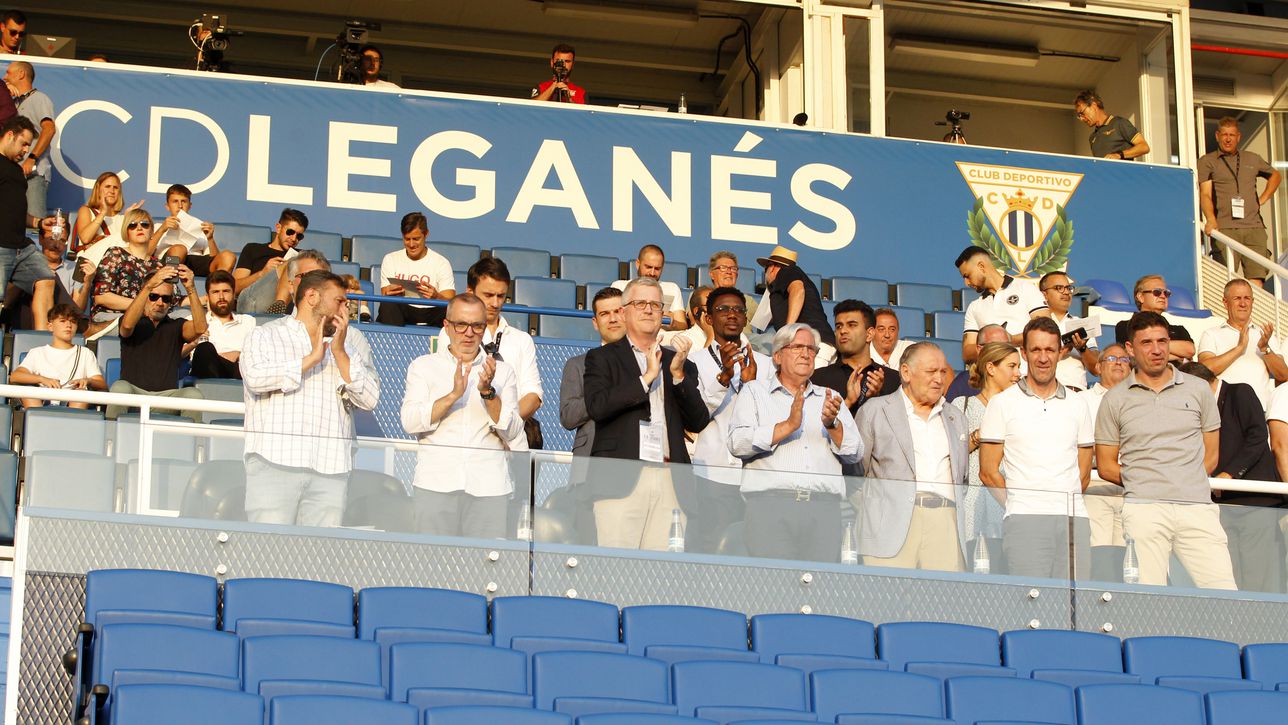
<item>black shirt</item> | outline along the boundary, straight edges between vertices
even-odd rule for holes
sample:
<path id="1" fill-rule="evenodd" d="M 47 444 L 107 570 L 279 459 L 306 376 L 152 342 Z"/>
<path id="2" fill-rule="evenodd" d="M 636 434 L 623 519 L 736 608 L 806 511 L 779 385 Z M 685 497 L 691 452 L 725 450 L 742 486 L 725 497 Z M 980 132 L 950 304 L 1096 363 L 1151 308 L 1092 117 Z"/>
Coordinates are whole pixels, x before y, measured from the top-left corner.
<path id="1" fill-rule="evenodd" d="M 26 236 L 27 226 L 27 182 L 20 165 L 5 157 L 0 157 L 0 247 L 11 249 L 21 249 L 31 243 Z"/>
<path id="2" fill-rule="evenodd" d="M 245 246 L 241 252 L 238 259 L 237 268 L 249 270 L 252 274 L 260 271 L 270 259 L 284 257 L 285 251 L 280 251 L 266 244 L 258 243 L 250 243 Z"/>
<path id="3" fill-rule="evenodd" d="M 854 369 L 849 365 L 839 360 L 831 365 L 816 369 L 811 379 L 812 383 L 829 388 L 839 393 L 844 397 L 847 393 L 848 380 Z M 901 376 L 897 370 L 872 362 L 861 371 L 865 375 L 878 369 L 883 369 L 885 373 L 884 382 L 877 396 L 884 396 L 894 392 L 901 386 Z M 864 403 L 871 399 L 866 394 L 865 387 L 857 402 L 850 409 L 851 414 L 855 414 Z"/>
<path id="4" fill-rule="evenodd" d="M 148 317 L 141 317 L 130 336 L 121 338 L 121 378 L 139 388 L 152 392 L 176 389 L 178 385 L 178 370 L 184 343 L 183 332 L 184 320 L 166 317 L 156 326 Z"/>
<path id="5" fill-rule="evenodd" d="M 1170 340 L 1193 342 L 1192 338 L 1185 327 L 1179 325 L 1169 324 L 1168 327 Z M 1122 320 L 1115 325 L 1115 339 L 1118 344 L 1124 344 L 1129 341 L 1129 335 L 1127 329 L 1129 320 Z"/>
<path id="6" fill-rule="evenodd" d="M 778 330 L 787 324 L 786 319 L 788 311 L 788 288 L 793 281 L 802 281 L 805 291 L 805 298 L 797 322 L 808 324 L 819 333 L 822 341 L 830 345 L 835 345 L 834 332 L 823 309 L 820 292 L 811 278 L 796 265 L 780 267 L 773 283 L 769 285 L 771 309 L 771 325 Z"/>

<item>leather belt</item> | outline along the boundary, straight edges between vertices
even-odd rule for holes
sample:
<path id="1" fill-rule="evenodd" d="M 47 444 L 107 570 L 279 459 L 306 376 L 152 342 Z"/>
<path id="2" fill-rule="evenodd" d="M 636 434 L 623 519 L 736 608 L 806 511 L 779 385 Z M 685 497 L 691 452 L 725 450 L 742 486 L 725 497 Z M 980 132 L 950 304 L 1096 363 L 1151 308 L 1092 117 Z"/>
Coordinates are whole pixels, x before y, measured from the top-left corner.
<path id="1" fill-rule="evenodd" d="M 953 508 L 956 506 L 955 501 L 948 499 L 937 494 L 926 492 L 916 492 L 914 504 L 919 507 L 930 509 L 942 508 L 946 507 Z"/>
<path id="2" fill-rule="evenodd" d="M 805 490 L 787 490 L 780 489 L 745 493 L 749 497 L 766 497 L 782 499 L 794 502 L 829 501 L 839 502 L 841 498 L 840 494 L 828 492 Z"/>

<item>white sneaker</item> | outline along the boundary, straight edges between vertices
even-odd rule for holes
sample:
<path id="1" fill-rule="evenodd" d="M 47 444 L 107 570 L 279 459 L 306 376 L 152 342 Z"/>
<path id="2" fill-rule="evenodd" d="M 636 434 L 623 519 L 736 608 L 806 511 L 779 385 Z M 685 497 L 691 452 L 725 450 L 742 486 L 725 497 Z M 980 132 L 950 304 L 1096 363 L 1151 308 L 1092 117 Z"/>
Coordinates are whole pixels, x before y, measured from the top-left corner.
<path id="1" fill-rule="evenodd" d="M 108 324 L 98 331 L 86 336 L 86 341 L 94 341 L 110 334 L 115 334 L 119 327 L 120 317 L 117 317 L 108 323 Z"/>

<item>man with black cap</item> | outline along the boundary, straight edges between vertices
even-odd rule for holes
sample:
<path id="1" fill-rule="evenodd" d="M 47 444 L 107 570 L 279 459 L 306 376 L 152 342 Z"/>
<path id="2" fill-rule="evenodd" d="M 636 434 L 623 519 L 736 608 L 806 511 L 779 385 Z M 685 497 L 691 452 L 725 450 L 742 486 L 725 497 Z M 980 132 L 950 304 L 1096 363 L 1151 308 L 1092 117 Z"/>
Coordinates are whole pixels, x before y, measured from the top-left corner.
<path id="1" fill-rule="evenodd" d="M 807 324 L 818 332 L 821 338 L 820 348 L 816 360 L 816 366 L 823 366 L 831 363 L 835 357 L 835 337 L 823 307 L 820 293 L 813 281 L 797 264 L 797 253 L 780 245 L 775 247 L 769 256 L 756 259 L 758 263 L 765 268 L 765 277 L 770 305 L 770 326 L 776 330 L 797 322 Z"/>

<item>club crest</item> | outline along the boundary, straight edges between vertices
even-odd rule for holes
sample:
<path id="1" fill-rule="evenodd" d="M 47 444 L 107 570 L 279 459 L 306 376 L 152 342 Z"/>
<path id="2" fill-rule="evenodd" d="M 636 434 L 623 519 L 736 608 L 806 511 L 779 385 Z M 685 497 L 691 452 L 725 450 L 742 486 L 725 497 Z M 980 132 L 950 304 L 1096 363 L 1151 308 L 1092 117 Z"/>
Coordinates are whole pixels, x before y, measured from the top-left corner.
<path id="1" fill-rule="evenodd" d="M 1082 179 L 1082 174 L 958 162 L 958 168 L 975 198 L 967 223 L 971 242 L 989 252 L 997 268 L 1017 277 L 1036 277 L 1065 268 L 1073 243 L 1073 224 L 1064 210 Z"/>

